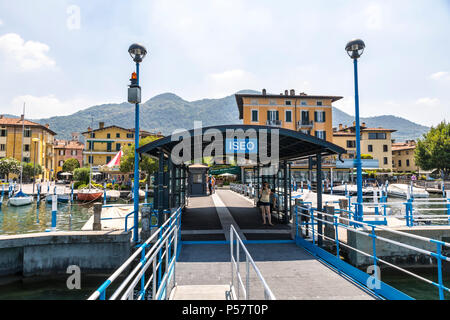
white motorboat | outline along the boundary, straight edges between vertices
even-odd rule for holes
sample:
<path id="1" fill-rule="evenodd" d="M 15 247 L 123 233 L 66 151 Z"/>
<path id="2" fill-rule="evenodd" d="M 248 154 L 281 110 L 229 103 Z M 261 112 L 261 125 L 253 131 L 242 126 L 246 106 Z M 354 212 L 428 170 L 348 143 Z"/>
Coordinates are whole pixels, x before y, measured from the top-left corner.
<path id="1" fill-rule="evenodd" d="M 411 186 L 406 184 L 392 184 L 387 187 L 388 195 L 396 197 L 407 198 L 408 192 L 408 190 L 411 190 Z M 412 189 L 411 196 L 414 198 L 429 198 L 429 194 L 426 190 L 421 188 L 413 187 Z"/>

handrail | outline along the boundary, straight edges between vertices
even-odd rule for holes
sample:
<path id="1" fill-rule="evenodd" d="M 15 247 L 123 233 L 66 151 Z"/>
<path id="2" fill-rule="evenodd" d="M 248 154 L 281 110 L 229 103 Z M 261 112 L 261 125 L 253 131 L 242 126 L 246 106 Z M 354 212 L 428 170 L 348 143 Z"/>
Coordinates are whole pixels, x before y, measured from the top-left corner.
<path id="1" fill-rule="evenodd" d="M 149 257 L 154 258 L 155 252 L 158 253 L 160 260 L 163 253 L 161 251 L 163 242 L 168 240 L 169 235 L 173 235 L 170 244 L 175 243 L 174 253 L 172 257 L 172 261 L 176 258 L 181 218 L 181 208 L 178 208 L 163 225 L 142 244 L 138 248 L 101 286 L 87 299 L 90 300 L 106 300 L 106 289 L 122 274 L 124 270 L 128 268 L 137 257 L 141 253 L 141 260 L 125 280 L 121 284 L 111 297 L 111 299 L 115 299 L 131 280 L 133 275 L 136 274 L 139 269 L 148 268 Z M 145 250 L 153 241 L 157 241 L 150 248 L 147 254 Z M 170 259 L 170 247 L 165 247 L 165 251 L 169 250 L 169 254 L 165 255 Z M 145 281 L 144 273 L 139 273 L 141 280 Z M 161 271 L 161 263 L 159 263 L 156 270 L 160 273 Z M 141 292 L 140 296 L 144 296 L 146 288 L 145 287 L 143 292 Z M 166 274 L 169 270 L 165 269 Z M 156 285 L 156 281 L 154 281 L 154 286 Z M 156 291 L 152 291 L 153 294 Z"/>
<path id="2" fill-rule="evenodd" d="M 296 236 L 298 237 L 303 229 L 312 231 L 313 241 L 315 245 L 315 237 L 318 237 L 335 242 L 337 251 L 335 256 L 340 259 L 339 250 L 340 247 L 345 247 L 372 259 L 375 267 L 380 262 L 427 283 L 436 286 L 439 291 L 440 300 L 444 299 L 444 291 L 450 292 L 450 289 L 443 284 L 442 277 L 442 261 L 450 261 L 450 258 L 442 254 L 442 246 L 450 247 L 450 243 L 387 228 L 380 226 L 343 217 L 336 214 L 331 215 L 325 212 L 319 212 L 313 208 L 299 206 L 295 206 L 295 212 L 296 216 L 301 215 L 309 218 L 311 222 L 298 223 L 298 218 L 296 218 Z M 381 241 L 417 252 L 428 256 L 437 260 L 438 274 L 438 283 L 432 281 L 376 256 L 376 240 Z M 341 228 L 367 237 L 372 239 L 372 254 L 365 252 L 339 240 L 338 229 Z M 380 236 L 375 233 L 377 229 L 385 231 L 392 234 L 401 235 L 413 239 L 422 241 L 436 245 L 436 252 L 432 251 Z M 317 221 L 333 226 L 335 230 L 334 239 L 317 230 L 315 235 L 314 226 L 317 225 Z M 343 221 L 347 221 L 348 224 L 340 223 L 339 220 Z M 366 227 L 365 231 L 357 227 Z M 302 212 L 308 209 L 307 214 Z M 318 217 L 319 213 L 323 218 Z M 326 219 L 328 216 L 331 220 Z"/>
<path id="3" fill-rule="evenodd" d="M 231 262 L 231 289 L 234 290 L 234 271 L 236 268 L 236 275 L 238 282 L 237 294 L 237 298 L 239 301 L 240 295 L 239 284 L 242 288 L 244 293 L 245 300 L 250 300 L 250 272 L 249 268 L 250 264 L 251 264 L 261 282 L 262 282 L 264 289 L 264 298 L 267 300 L 276 300 L 275 297 L 255 263 L 253 259 L 242 241 L 233 225 L 230 225 L 230 240 Z M 244 285 L 239 269 L 240 259 L 240 247 L 242 247 L 246 257 L 246 284 Z M 236 247 L 237 259 L 235 259 L 234 254 L 233 248 L 234 244 L 234 237 L 236 237 Z"/>

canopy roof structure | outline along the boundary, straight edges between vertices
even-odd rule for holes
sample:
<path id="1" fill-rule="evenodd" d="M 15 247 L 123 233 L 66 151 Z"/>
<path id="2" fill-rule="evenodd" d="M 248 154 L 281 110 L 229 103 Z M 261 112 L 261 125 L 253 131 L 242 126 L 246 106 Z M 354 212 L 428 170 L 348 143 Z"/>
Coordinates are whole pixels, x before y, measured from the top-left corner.
<path id="1" fill-rule="evenodd" d="M 266 150 L 258 149 L 258 163 L 260 158 L 259 153 L 268 151 L 269 156 L 272 149 L 271 134 L 278 134 L 279 155 L 278 156 L 280 161 L 291 161 L 303 159 L 320 154 L 323 156 L 345 153 L 345 149 L 324 140 L 299 132 L 282 128 L 256 125 L 221 125 L 210 127 L 192 129 L 186 132 L 191 141 L 191 155 L 194 156 L 194 148 L 200 144 L 202 152 L 212 143 L 210 139 L 203 139 L 202 136 L 211 131 L 220 132 L 222 135 L 223 147 L 224 153 L 226 149 L 225 144 L 229 133 L 235 132 L 244 131 L 246 135 L 251 132 L 256 132 L 258 142 L 263 134 L 267 140 Z M 141 147 L 137 150 L 139 154 L 143 154 L 154 157 L 158 157 L 161 151 L 166 155 L 171 154 L 175 146 L 178 145 L 183 138 L 180 134 L 174 134 L 155 141 Z"/>

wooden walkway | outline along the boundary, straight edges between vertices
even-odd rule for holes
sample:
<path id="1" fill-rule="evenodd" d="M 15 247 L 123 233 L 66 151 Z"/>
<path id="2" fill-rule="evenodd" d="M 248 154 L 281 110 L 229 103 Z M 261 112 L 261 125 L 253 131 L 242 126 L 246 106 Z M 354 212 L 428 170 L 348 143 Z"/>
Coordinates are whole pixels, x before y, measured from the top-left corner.
<path id="1" fill-rule="evenodd" d="M 305 250 L 292 243 L 271 243 L 269 244 L 246 244 L 247 248 L 266 281 L 277 299 L 314 300 L 360 300 L 375 299 L 372 295 L 326 265 L 319 261 Z M 182 231 L 189 231 L 181 237 L 199 235 L 201 240 L 207 240 L 209 235 L 219 236 L 223 240 L 228 238 L 227 233 L 230 222 L 243 236 L 255 235 L 272 238 L 280 234 L 284 237 L 291 234 L 290 227 L 280 224 L 270 228 L 263 226 L 257 209 L 246 199 L 230 191 L 220 190 L 215 195 L 202 198 L 190 198 L 186 216 L 182 218 Z M 207 299 L 209 291 L 214 299 L 221 297 L 228 300 L 229 296 L 224 290 L 224 286 L 229 285 L 231 280 L 230 246 L 226 244 L 197 244 L 189 242 L 189 244 L 183 244 L 176 268 L 176 282 L 178 286 L 177 299 L 196 299 Z M 250 296 L 251 300 L 264 298 L 262 284 L 250 266 Z M 245 270 L 245 263 L 240 263 L 240 270 Z M 207 220 L 194 222 L 202 217 Z M 220 207 L 211 206 L 212 202 Z M 242 251 L 241 259 L 245 258 Z M 185 241 L 194 239 L 188 237 Z"/>

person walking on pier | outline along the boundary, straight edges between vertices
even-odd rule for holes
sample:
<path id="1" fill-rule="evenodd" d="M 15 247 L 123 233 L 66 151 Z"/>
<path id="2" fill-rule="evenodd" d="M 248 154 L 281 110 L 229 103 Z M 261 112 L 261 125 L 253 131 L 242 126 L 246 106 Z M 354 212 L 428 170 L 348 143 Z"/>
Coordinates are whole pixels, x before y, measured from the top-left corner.
<path id="1" fill-rule="evenodd" d="M 267 182 L 265 182 L 264 181 L 262 190 L 260 191 L 259 200 L 260 198 L 259 203 L 262 215 L 263 221 L 263 225 L 266 225 L 266 214 L 268 221 L 269 225 L 273 226 L 272 222 L 271 221 L 270 200 L 272 192 Z"/>

